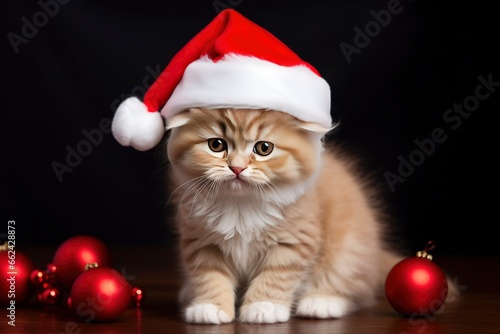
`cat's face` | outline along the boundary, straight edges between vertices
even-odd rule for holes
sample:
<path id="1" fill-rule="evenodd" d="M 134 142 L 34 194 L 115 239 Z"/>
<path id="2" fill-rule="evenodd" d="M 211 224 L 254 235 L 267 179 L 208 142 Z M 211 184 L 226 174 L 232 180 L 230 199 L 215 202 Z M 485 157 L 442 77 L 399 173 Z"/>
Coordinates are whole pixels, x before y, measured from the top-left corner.
<path id="1" fill-rule="evenodd" d="M 273 188 L 300 183 L 310 178 L 318 168 L 319 154 L 322 148 L 320 139 L 326 130 L 314 124 L 302 122 L 284 113 L 275 111 L 240 109 L 213 109 L 193 108 L 176 116 L 169 122 L 168 157 L 179 183 L 183 183 L 196 179 L 206 181 L 197 183 L 203 185 L 210 191 L 215 189 L 232 194 L 240 194 L 257 189 Z"/>

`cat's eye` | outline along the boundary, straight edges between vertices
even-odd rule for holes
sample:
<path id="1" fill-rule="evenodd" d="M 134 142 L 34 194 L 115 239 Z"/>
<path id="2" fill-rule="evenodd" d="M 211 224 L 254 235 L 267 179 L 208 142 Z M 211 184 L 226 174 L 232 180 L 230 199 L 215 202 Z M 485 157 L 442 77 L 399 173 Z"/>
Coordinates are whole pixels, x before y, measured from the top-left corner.
<path id="1" fill-rule="evenodd" d="M 256 153 L 262 156 L 266 156 L 270 154 L 273 150 L 275 145 L 270 142 L 262 141 L 260 141 L 255 144 L 253 149 L 254 153 Z"/>
<path id="2" fill-rule="evenodd" d="M 208 145 L 211 150 L 215 152 L 221 152 L 227 150 L 227 144 L 225 140 L 220 138 L 212 138 L 208 140 Z"/>

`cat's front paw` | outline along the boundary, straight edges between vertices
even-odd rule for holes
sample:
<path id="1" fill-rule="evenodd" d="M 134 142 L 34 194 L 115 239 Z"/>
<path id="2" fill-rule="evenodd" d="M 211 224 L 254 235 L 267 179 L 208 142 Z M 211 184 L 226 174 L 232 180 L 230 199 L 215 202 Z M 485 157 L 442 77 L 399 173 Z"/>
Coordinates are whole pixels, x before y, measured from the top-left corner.
<path id="1" fill-rule="evenodd" d="M 261 302 L 257 302 L 242 306 L 239 319 L 241 322 L 254 323 L 271 323 L 284 322 L 288 321 L 290 316 L 290 312 L 289 307 L 284 305 L 267 301 L 263 301 Z"/>
<path id="2" fill-rule="evenodd" d="M 295 315 L 299 317 L 316 318 L 324 319 L 331 318 L 339 318 L 349 313 L 349 303 L 347 299 L 343 297 L 313 297 L 311 298 L 305 298 L 300 301 L 298 305 L 296 310 Z"/>
<path id="3" fill-rule="evenodd" d="M 213 304 L 207 303 L 203 303 L 201 304 L 195 304 L 188 307 L 185 312 L 185 318 L 186 322 L 192 323 L 203 324 L 214 324 L 229 323 L 234 319 L 228 313 Z"/>

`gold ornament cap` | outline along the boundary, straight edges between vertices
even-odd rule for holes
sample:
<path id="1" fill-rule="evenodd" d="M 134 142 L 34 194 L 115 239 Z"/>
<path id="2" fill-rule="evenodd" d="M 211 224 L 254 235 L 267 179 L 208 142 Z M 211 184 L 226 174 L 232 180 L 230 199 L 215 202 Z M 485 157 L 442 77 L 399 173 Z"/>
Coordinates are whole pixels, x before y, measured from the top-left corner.
<path id="1" fill-rule="evenodd" d="M 97 262 L 92 262 L 94 263 L 87 263 L 84 268 L 85 272 L 86 271 L 90 269 L 97 268 L 99 266 Z"/>
<path id="2" fill-rule="evenodd" d="M 435 242 L 431 240 L 431 241 L 428 242 L 424 250 L 420 251 L 417 252 L 416 255 L 418 257 L 427 259 L 431 261 L 432 261 L 433 257 L 429 252 L 430 251 L 435 248 L 436 244 Z"/>

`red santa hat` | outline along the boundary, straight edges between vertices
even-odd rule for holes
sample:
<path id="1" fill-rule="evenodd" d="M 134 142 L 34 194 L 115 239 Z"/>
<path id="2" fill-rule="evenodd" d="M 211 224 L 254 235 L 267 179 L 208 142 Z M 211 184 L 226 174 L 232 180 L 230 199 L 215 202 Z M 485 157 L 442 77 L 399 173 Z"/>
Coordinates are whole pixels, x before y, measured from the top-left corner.
<path id="1" fill-rule="evenodd" d="M 287 113 L 301 120 L 318 124 L 325 128 L 330 128 L 332 121 L 330 111 L 330 87 L 313 66 L 304 61 L 272 34 L 232 9 L 226 9 L 220 13 L 179 51 L 147 91 L 142 102 L 136 97 L 127 98 L 117 109 L 112 122 L 112 132 L 117 141 L 124 146 L 131 146 L 141 151 L 151 149 L 160 142 L 172 116 L 191 107 L 271 109 Z"/>

